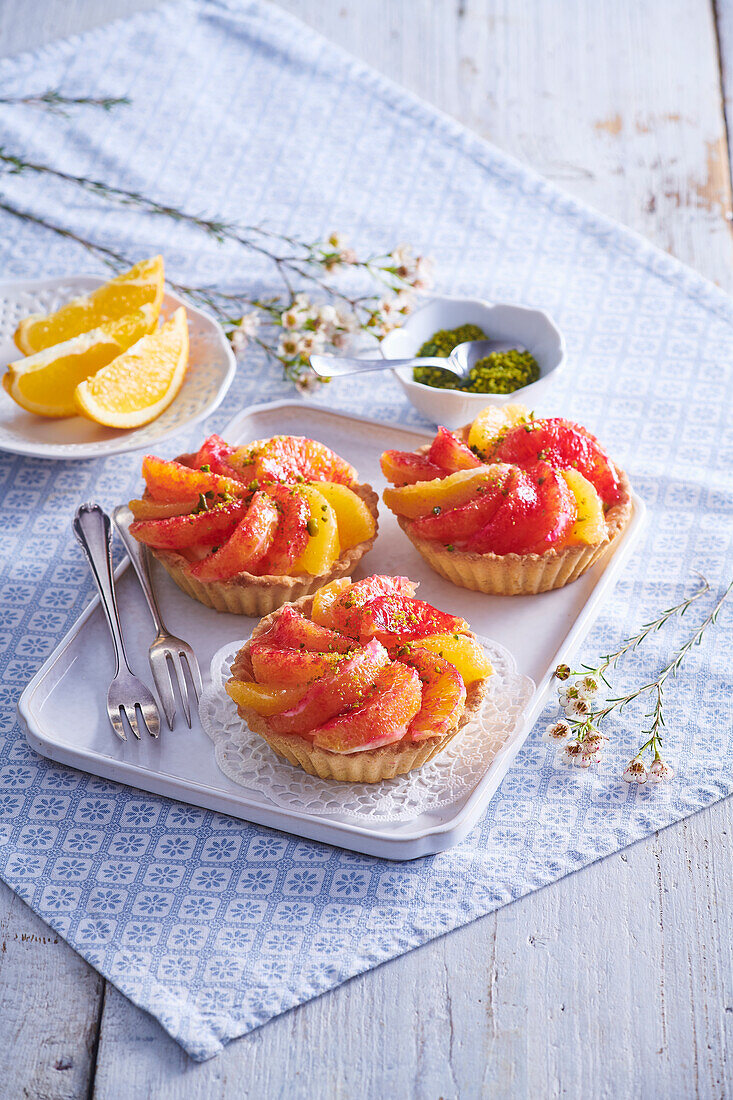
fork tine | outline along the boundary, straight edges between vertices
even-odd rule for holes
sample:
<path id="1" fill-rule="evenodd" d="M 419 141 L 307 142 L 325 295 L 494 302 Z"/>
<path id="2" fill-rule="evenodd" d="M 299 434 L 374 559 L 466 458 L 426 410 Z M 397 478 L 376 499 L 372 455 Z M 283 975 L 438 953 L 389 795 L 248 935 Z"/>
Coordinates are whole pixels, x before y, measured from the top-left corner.
<path id="1" fill-rule="evenodd" d="M 180 653 L 171 653 L 170 656 L 176 672 L 182 707 L 185 719 L 189 729 L 192 727 L 191 715 L 191 710 L 189 696 L 189 686 L 184 671 Z"/>
<path id="2" fill-rule="evenodd" d="M 164 654 L 161 662 L 151 651 L 150 658 L 150 665 L 153 678 L 169 728 L 173 729 L 176 710 L 176 706 L 169 666 Z"/>
<path id="3" fill-rule="evenodd" d="M 181 658 L 185 658 L 189 671 L 198 702 L 203 692 L 203 683 L 199 665 L 195 654 L 191 648 L 187 647 L 186 649 L 182 650 L 180 654 Z"/>
<path id="4" fill-rule="evenodd" d="M 141 740 L 141 736 L 138 725 L 136 708 L 132 705 L 123 707 L 125 715 L 132 729 L 133 733 L 137 740 Z"/>
<path id="5" fill-rule="evenodd" d="M 122 741 L 126 741 L 127 739 L 121 719 L 119 709 L 116 712 L 112 707 L 108 705 L 108 717 L 115 733 Z"/>
<path id="6" fill-rule="evenodd" d="M 147 731 L 150 736 L 157 739 L 160 731 L 160 720 L 159 713 L 155 704 L 151 696 L 151 701 L 138 704 L 140 710 L 143 723 Z"/>

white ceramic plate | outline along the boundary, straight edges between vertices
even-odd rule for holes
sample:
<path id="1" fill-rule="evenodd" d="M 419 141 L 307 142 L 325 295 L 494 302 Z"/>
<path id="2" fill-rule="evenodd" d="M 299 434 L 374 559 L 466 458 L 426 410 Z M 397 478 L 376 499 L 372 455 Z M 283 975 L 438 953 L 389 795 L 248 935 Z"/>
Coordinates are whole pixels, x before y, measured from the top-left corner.
<path id="1" fill-rule="evenodd" d="M 105 428 L 81 417 L 66 418 L 57 420 L 36 417 L 21 408 L 0 388 L 0 450 L 49 459 L 85 459 L 156 446 L 165 438 L 204 418 L 217 408 L 232 382 L 236 368 L 236 361 L 223 331 L 213 317 L 166 290 L 161 313 L 166 317 L 179 305 L 185 305 L 189 323 L 190 352 L 188 369 L 180 392 L 166 411 L 154 421 L 138 429 L 126 431 Z M 32 313 L 54 311 L 71 299 L 96 289 L 104 280 L 98 276 L 79 275 L 58 279 L 44 279 L 0 285 L 0 374 L 8 363 L 22 357 L 12 339 L 19 320 Z"/>
<path id="2" fill-rule="evenodd" d="M 173 732 L 163 728 L 159 741 L 119 742 L 110 728 L 103 700 L 114 669 L 111 644 L 100 606 L 95 599 L 25 689 L 19 702 L 19 714 L 31 745 L 44 756 L 91 773 L 288 832 L 386 858 L 407 859 L 443 850 L 460 841 L 484 810 L 536 720 L 551 688 L 552 672 L 559 661 L 568 660 L 589 629 L 626 563 L 644 522 L 644 504 L 635 496 L 633 518 L 614 554 L 566 588 L 532 597 L 488 597 L 453 586 L 429 569 L 385 507 L 381 508 L 379 538 L 357 572 L 405 574 L 420 581 L 420 597 L 466 618 L 477 633 L 494 639 L 515 655 L 519 672 L 533 679 L 536 689 L 508 740 L 479 781 L 454 802 L 399 822 L 354 821 L 335 814 L 298 812 L 274 803 L 265 790 L 238 786 L 216 767 L 213 747 L 196 716 L 190 732 L 180 718 Z M 320 439 L 353 462 L 364 478 L 380 491 L 385 484 L 378 465 L 383 448 L 413 449 L 426 441 L 425 434 L 403 426 L 384 424 L 301 403 L 280 402 L 240 412 L 222 433 L 229 442 L 239 444 L 278 433 L 303 434 Z M 206 683 L 212 657 L 223 645 L 249 635 L 255 620 L 215 612 L 190 599 L 157 566 L 156 587 L 169 629 L 193 643 Z M 134 571 L 123 567 L 117 584 L 121 616 L 132 668 L 150 684 L 147 651 L 154 632 Z"/>
<path id="3" fill-rule="evenodd" d="M 388 334 L 380 344 L 381 353 L 387 358 L 409 358 L 415 356 L 422 345 L 437 331 L 456 328 L 469 323 L 477 325 L 492 339 L 515 341 L 529 350 L 539 364 L 540 376 L 537 381 L 510 394 L 477 394 L 428 386 L 413 380 L 411 367 L 395 369 L 394 374 L 411 403 L 430 421 L 453 429 L 471 422 L 486 405 L 502 405 L 513 402 L 520 402 L 534 409 L 566 362 L 564 338 L 551 317 L 542 310 L 506 303 L 493 303 L 477 299 L 444 296 L 432 299 L 408 317 L 404 325 Z"/>

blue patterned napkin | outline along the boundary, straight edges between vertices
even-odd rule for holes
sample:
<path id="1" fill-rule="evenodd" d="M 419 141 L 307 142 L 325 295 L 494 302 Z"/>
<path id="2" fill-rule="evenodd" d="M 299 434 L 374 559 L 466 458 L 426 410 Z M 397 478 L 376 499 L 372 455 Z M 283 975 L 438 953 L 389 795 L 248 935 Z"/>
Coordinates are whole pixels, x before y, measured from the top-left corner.
<path id="1" fill-rule="evenodd" d="M 83 108 L 64 119 L 27 107 L 0 107 L 4 145 L 73 173 L 86 173 L 216 217 L 268 225 L 312 239 L 339 228 L 363 251 L 408 241 L 435 258 L 440 290 L 547 307 L 567 336 L 571 364 L 549 411 L 563 410 L 598 432 L 652 510 L 648 532 L 586 648 L 592 654 L 691 589 L 691 569 L 701 568 L 718 588 L 733 571 L 731 470 L 733 466 L 733 305 L 719 290 L 630 233 L 588 209 L 346 55 L 283 13 L 261 2 L 185 1 L 0 64 L 5 94 L 25 94 L 59 86 L 68 95 L 129 95 L 133 105 L 108 115 Z M 617 775 L 636 744 L 638 712 L 618 723 L 605 761 L 592 775 L 562 768 L 534 731 L 484 817 L 465 841 L 445 854 L 397 865 L 296 839 L 54 766 L 29 750 L 16 723 L 15 706 L 20 691 L 91 597 L 91 583 L 68 524 L 81 495 L 111 505 L 130 496 L 138 483 L 139 455 L 66 465 L 0 455 L 0 873 L 10 885 L 108 979 L 154 1015 L 196 1060 L 213 1056 L 231 1039 L 352 976 L 529 892 L 731 792 L 731 611 L 724 610 L 714 639 L 694 651 L 669 696 L 668 747 L 679 777 L 669 788 L 628 788 Z M 15 205 L 140 257 L 162 250 L 176 280 L 265 287 L 266 268 L 181 226 L 119 209 L 44 179 L 2 176 L 0 187 Z M 94 269 L 87 256 L 65 240 L 2 214 L 0 248 L 5 279 Z M 391 379 L 325 389 L 319 400 L 369 415 L 418 422 Z M 289 393 L 272 369 L 248 354 L 225 404 L 205 427 L 214 431 L 242 405 Z M 655 669 L 693 626 L 693 612 L 652 639 L 636 661 L 635 679 Z M 195 441 L 181 437 L 165 449 L 172 454 Z"/>

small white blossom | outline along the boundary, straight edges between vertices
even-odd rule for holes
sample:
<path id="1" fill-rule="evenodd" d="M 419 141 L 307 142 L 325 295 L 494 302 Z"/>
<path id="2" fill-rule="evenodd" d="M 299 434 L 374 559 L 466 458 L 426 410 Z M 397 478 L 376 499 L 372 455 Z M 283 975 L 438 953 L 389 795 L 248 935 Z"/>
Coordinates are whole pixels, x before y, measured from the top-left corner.
<path id="1" fill-rule="evenodd" d="M 240 321 L 239 331 L 243 333 L 249 338 L 256 336 L 259 330 L 260 322 L 260 316 L 255 310 L 243 315 Z"/>
<path id="2" fill-rule="evenodd" d="M 422 256 L 417 258 L 412 276 L 409 280 L 413 288 L 418 291 L 427 289 L 431 286 L 433 281 L 432 266 L 431 261 L 427 258 Z"/>
<path id="3" fill-rule="evenodd" d="M 597 761 L 600 760 L 600 753 L 604 746 L 604 742 L 605 738 L 598 732 L 591 732 L 588 736 L 584 738 L 582 742 L 584 755 L 592 758 Z"/>
<path id="4" fill-rule="evenodd" d="M 571 728 L 567 722 L 560 720 L 546 726 L 542 736 L 545 741 L 552 743 L 559 743 L 571 736 Z"/>
<path id="5" fill-rule="evenodd" d="M 673 768 L 659 757 L 657 756 L 648 769 L 648 782 L 655 784 L 669 781 L 674 777 L 675 773 Z"/>
<path id="6" fill-rule="evenodd" d="M 294 296 L 292 307 L 300 311 L 308 312 L 311 308 L 311 302 L 307 294 L 300 292 Z"/>
<path id="7" fill-rule="evenodd" d="M 247 346 L 248 342 L 247 334 L 237 327 L 230 333 L 229 338 L 233 351 L 237 354 L 243 350 Z"/>
<path id="8" fill-rule="evenodd" d="M 594 698 L 598 693 L 600 689 L 600 684 L 597 678 L 589 674 L 576 678 L 575 686 L 581 698 L 588 699 Z"/>
<path id="9" fill-rule="evenodd" d="M 336 323 L 338 328 L 347 333 L 352 333 L 358 331 L 361 326 L 359 319 L 353 311 L 345 309 L 337 310 L 337 319 Z"/>
<path id="10" fill-rule="evenodd" d="M 304 394 L 313 390 L 320 380 L 313 371 L 308 370 L 299 375 L 295 383 L 296 388 L 299 392 Z"/>
<path id="11" fill-rule="evenodd" d="M 325 339 L 322 333 L 307 331 L 300 336 L 300 354 L 306 356 L 323 351 L 325 344 Z"/>
<path id="12" fill-rule="evenodd" d="M 579 764 L 583 757 L 583 744 L 575 738 L 565 744 L 562 749 L 561 758 L 563 763 L 576 765 Z"/>
<path id="13" fill-rule="evenodd" d="M 308 319 L 308 315 L 306 311 L 291 307 L 283 312 L 281 316 L 281 321 L 283 328 L 293 331 L 301 329 Z"/>
<path id="14" fill-rule="evenodd" d="M 572 719 L 579 720 L 586 718 L 590 715 L 592 708 L 591 703 L 587 700 L 580 698 L 566 700 L 568 701 L 562 705 L 567 716 Z"/>
<path id="15" fill-rule="evenodd" d="M 644 784 L 647 780 L 647 770 L 640 755 L 638 755 L 630 761 L 623 773 L 622 778 L 628 783 Z"/>
<path id="16" fill-rule="evenodd" d="M 294 334 L 286 332 L 282 334 L 278 342 L 277 353 L 281 358 L 291 359 L 297 357 L 301 352 L 301 338 Z"/>
<path id="17" fill-rule="evenodd" d="M 580 698 L 580 693 L 576 685 L 572 682 L 562 686 L 558 690 L 558 696 L 561 706 L 565 707 L 570 702 Z"/>

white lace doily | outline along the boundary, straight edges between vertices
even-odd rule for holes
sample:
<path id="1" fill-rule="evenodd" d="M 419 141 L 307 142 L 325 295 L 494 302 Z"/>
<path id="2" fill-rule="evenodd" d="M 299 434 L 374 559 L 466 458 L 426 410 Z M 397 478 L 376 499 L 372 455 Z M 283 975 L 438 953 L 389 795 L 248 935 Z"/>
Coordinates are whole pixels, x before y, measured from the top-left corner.
<path id="1" fill-rule="evenodd" d="M 243 722 L 223 686 L 230 677 L 230 667 L 243 641 L 231 642 L 216 653 L 211 663 L 211 686 L 206 689 L 200 702 L 200 716 L 204 729 L 215 745 L 215 759 L 221 771 L 236 783 L 261 793 L 278 806 L 318 816 L 335 815 L 388 822 L 412 819 L 427 810 L 450 804 L 477 785 L 502 747 L 519 731 L 523 712 L 534 691 L 534 681 L 518 673 L 513 656 L 498 643 L 481 638 L 481 642 L 494 669 L 481 713 L 456 736 L 446 749 L 421 768 L 409 774 L 375 784 L 326 781 L 310 775 L 276 755 L 266 742 Z"/>

